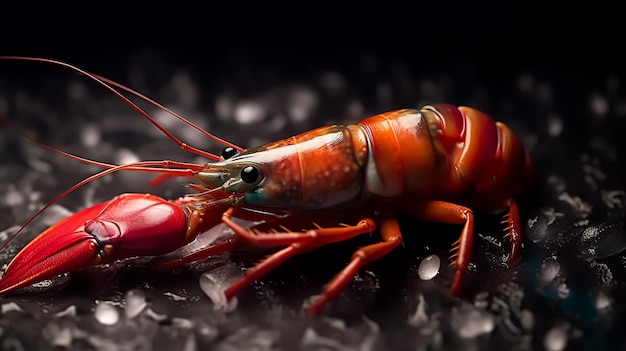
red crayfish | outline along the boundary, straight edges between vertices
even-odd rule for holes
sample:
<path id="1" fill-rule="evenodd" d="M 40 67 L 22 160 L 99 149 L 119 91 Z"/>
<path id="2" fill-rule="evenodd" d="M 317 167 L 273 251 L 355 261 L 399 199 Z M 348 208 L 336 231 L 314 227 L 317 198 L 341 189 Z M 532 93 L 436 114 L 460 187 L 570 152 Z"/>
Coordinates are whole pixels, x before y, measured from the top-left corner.
<path id="1" fill-rule="evenodd" d="M 326 245 L 378 230 L 382 241 L 357 249 L 347 266 L 331 281 L 309 311 L 316 314 L 327 301 L 337 296 L 362 267 L 388 254 L 403 242 L 397 217 L 401 213 L 407 213 L 426 221 L 464 225 L 460 237 L 453 247 L 455 272 L 451 287 L 452 294 L 459 295 L 471 255 L 474 231 L 473 209 L 495 210 L 506 209 L 505 232 L 512 242 L 508 262 L 511 266 L 519 259 L 522 245 L 519 214 L 515 198 L 527 191 L 534 173 L 532 164 L 520 141 L 507 126 L 474 109 L 441 104 L 382 113 L 350 125 L 325 126 L 289 138 L 246 150 L 222 141 L 226 147 L 220 156 L 192 148 L 181 142 L 121 94 L 116 88 L 145 97 L 116 83 L 64 63 L 45 59 L 13 57 L 2 58 L 50 62 L 68 67 L 95 80 L 130 104 L 181 147 L 211 159 L 206 165 L 167 161 L 147 162 L 116 166 L 70 156 L 108 169 L 82 182 L 64 194 L 93 178 L 119 170 L 133 170 L 163 173 L 156 181 L 179 176 L 195 178 L 200 182 L 190 186 L 197 192 L 173 201 L 147 194 L 124 194 L 80 211 L 47 229 L 20 251 L 8 266 L 0 283 L 0 294 L 8 293 L 36 282 L 85 267 L 131 257 L 164 255 L 191 242 L 200 234 L 222 222 L 233 231 L 224 240 L 160 265 L 163 270 L 221 253 L 250 246 L 283 247 L 255 266 L 224 292 L 228 299 L 293 256 Z M 339 224 L 337 212 L 348 213 L 349 224 Z M 256 221 L 250 228 L 243 227 L 232 218 Z M 273 230 L 301 226 L 313 228 L 301 231 Z"/>

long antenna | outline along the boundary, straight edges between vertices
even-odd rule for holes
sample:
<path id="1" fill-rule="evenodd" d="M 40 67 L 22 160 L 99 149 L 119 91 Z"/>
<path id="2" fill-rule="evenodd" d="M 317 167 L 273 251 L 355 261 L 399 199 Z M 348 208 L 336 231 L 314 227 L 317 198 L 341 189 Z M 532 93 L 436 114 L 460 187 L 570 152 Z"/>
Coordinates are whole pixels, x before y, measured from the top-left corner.
<path id="1" fill-rule="evenodd" d="M 219 161 L 220 157 L 216 155 L 200 149 L 188 145 L 180 140 L 159 123 L 145 111 L 138 106 L 106 82 L 102 80 L 97 76 L 70 64 L 56 60 L 34 57 L 12 56 L 0 56 L 0 59 L 11 60 L 30 61 L 43 62 L 65 67 L 84 75 L 96 82 L 111 92 L 141 115 L 158 129 L 171 140 L 180 148 L 198 155 L 215 161 Z M 186 122 L 190 126 L 199 128 L 194 124 L 169 110 L 164 108 L 165 111 L 172 114 L 177 118 Z M 225 142 L 219 138 L 211 135 L 213 139 L 223 143 L 226 146 L 232 146 L 232 144 Z M 115 85 L 121 87 L 126 90 L 127 89 L 120 84 L 115 83 Z M 161 106 L 149 99 L 149 102 L 154 103 L 158 106 Z M 134 93 L 129 87 L 127 91 Z M 237 150 L 242 150 L 238 146 Z"/>
<path id="2" fill-rule="evenodd" d="M 145 172 L 162 173 L 152 183 L 153 185 L 167 179 L 174 177 L 192 177 L 205 166 L 199 164 L 165 160 L 159 161 L 144 161 L 121 165 L 114 165 L 85 158 L 62 151 L 35 139 L 18 128 L 6 118 L 0 115 L 0 121 L 23 137 L 43 148 L 75 160 L 107 169 L 82 180 L 53 199 L 31 217 L 13 234 L 0 246 L 0 251 L 4 249 L 8 244 L 43 212 L 73 191 L 90 182 L 111 173 L 122 170 L 129 170 Z M 221 160 L 219 156 L 188 145 L 176 137 L 146 112 L 113 87 L 114 86 L 145 100 L 171 114 L 176 118 L 218 142 L 241 151 L 243 149 L 217 137 L 151 99 L 123 85 L 83 70 L 73 65 L 56 60 L 32 57 L 14 56 L 0 56 L 0 59 L 13 60 L 43 62 L 65 67 L 82 74 L 104 87 L 136 111 L 182 149 L 215 161 Z"/>

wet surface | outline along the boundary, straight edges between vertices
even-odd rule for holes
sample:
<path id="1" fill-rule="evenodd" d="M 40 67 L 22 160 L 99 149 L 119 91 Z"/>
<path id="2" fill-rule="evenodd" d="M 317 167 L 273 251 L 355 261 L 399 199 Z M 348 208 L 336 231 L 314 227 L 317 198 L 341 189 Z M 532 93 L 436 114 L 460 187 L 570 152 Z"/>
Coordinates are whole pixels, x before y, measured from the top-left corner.
<path id="1" fill-rule="evenodd" d="M 459 227 L 429 224 L 402 217 L 405 245 L 385 258 L 361 270 L 344 293 L 328 305 L 320 317 L 308 317 L 302 309 L 348 261 L 354 249 L 376 240 L 376 236 L 359 238 L 296 257 L 238 295 L 236 306 L 223 304 L 215 293 L 266 253 L 246 252 L 220 256 L 170 272 L 154 272 L 148 260 L 134 260 L 85 270 L 1 299 L 0 334 L 3 349 L 176 350 L 457 350 L 575 350 L 615 348 L 623 342 L 619 327 L 625 321 L 626 241 L 624 230 L 624 175 L 623 159 L 626 107 L 623 77 L 607 68 L 590 71 L 522 64 L 495 72 L 488 62 L 440 62 L 409 51 L 392 53 L 360 49 L 338 59 L 294 56 L 295 64 L 242 50 L 230 50 L 212 66 L 159 51 L 135 50 L 110 69 L 72 62 L 137 89 L 219 136 L 247 148 L 329 123 L 350 122 L 387 110 L 441 102 L 475 107 L 508 124 L 521 137 L 542 175 L 538 189 L 521 202 L 525 242 L 522 264 L 510 269 L 503 263 L 509 244 L 501 237 L 500 217 L 483 213 L 477 220 L 475 247 L 464 297 L 452 298 L 447 291 L 453 274 L 448 265 L 448 251 L 459 232 Z M 83 77 L 45 64 L 0 61 L 0 112 L 37 139 L 70 153 L 104 162 L 121 163 L 136 160 L 168 159 L 195 162 L 204 162 L 180 150 L 124 103 Z M 41 207 L 76 182 L 99 170 L 40 148 L 3 126 L 0 130 L 1 159 L 0 180 L 0 229 L 4 239 Z M 74 211 L 124 192 L 149 192 L 170 198 L 184 195 L 186 180 L 172 180 L 154 189 L 147 185 L 150 175 L 122 172 L 90 183 L 48 210 L 0 254 L 4 264 L 37 233 Z M 150 114 L 186 143 L 218 154 L 222 148 L 154 107 L 142 104 Z"/>

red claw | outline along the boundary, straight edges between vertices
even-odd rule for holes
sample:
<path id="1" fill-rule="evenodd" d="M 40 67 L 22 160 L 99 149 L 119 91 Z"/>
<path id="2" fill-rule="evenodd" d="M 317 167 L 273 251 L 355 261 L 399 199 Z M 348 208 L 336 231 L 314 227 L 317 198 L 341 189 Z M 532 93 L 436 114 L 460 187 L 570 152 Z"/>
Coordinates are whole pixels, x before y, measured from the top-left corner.
<path id="1" fill-rule="evenodd" d="M 0 282 L 0 294 L 8 293 L 37 282 L 93 265 L 111 262 L 117 259 L 139 256 L 160 255 L 174 250 L 190 241 L 186 234 L 188 212 L 183 207 L 152 195 L 142 194 L 123 194 L 109 201 L 98 204 L 78 212 L 54 225 L 42 233 L 20 251 L 7 267 L 4 275 Z"/>

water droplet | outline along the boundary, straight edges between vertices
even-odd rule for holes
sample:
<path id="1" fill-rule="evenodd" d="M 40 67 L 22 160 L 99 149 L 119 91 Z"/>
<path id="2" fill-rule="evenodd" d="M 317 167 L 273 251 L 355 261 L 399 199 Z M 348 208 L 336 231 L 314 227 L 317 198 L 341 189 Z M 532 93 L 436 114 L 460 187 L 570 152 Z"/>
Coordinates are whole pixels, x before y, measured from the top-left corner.
<path id="1" fill-rule="evenodd" d="M 418 270 L 418 274 L 421 280 L 430 280 L 434 278 L 439 272 L 441 264 L 440 258 L 436 255 L 430 255 L 423 259 L 420 263 Z"/>
<path id="2" fill-rule="evenodd" d="M 134 289 L 127 292 L 125 296 L 125 301 L 124 312 L 127 318 L 131 319 L 136 317 L 138 315 L 144 310 L 147 305 L 145 293 L 142 290 Z"/>
<path id="3" fill-rule="evenodd" d="M 98 322 L 104 325 L 114 325 L 119 321 L 120 315 L 117 309 L 112 304 L 103 302 L 98 304 L 95 309 L 94 316 Z"/>
<path id="4" fill-rule="evenodd" d="M 545 283 L 550 283 L 556 278 L 560 271 L 560 263 L 553 258 L 547 258 L 542 264 L 539 271 L 539 276 L 541 280 Z"/>
<path id="5" fill-rule="evenodd" d="M 226 298 L 224 292 L 228 287 L 243 276 L 243 273 L 236 264 L 230 263 L 213 269 L 204 273 L 200 278 L 200 286 L 206 295 L 211 299 L 214 304 L 214 308 L 218 310 L 231 311 L 235 309 L 237 305 L 237 299 L 233 298 L 229 303 Z"/>

